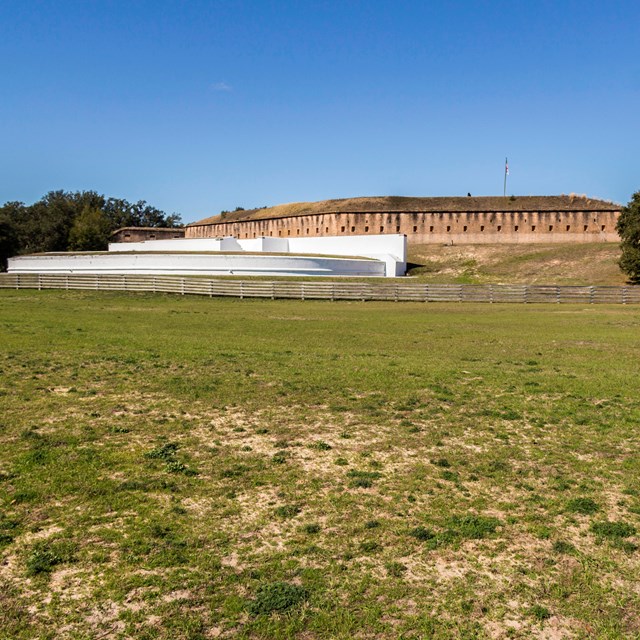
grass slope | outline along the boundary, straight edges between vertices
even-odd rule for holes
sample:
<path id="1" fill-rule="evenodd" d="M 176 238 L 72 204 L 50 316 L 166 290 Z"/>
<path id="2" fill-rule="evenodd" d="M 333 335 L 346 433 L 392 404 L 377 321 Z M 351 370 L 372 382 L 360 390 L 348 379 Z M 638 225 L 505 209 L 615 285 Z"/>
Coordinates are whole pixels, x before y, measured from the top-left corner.
<path id="1" fill-rule="evenodd" d="M 196 225 L 252 219 L 261 219 L 329 213 L 372 212 L 420 212 L 513 211 L 539 211 L 596 210 L 619 210 L 621 206 L 610 201 L 589 198 L 585 195 L 570 194 L 557 196 L 518 196 L 502 197 L 498 196 L 458 197 L 454 196 L 432 197 L 376 196 L 335 199 L 312 202 L 300 202 L 288 203 L 248 210 L 242 209 L 231 212 L 226 212 L 192 223 Z"/>
<path id="2" fill-rule="evenodd" d="M 640 635 L 639 590 L 640 473 L 637 381 L 639 309 L 632 307 L 433 305 L 202 299 L 114 293 L 1 291 L 0 311 L 0 549 L 0 638 L 45 638 L 631 638 Z"/>
<path id="3" fill-rule="evenodd" d="M 618 244 L 597 244 L 505 245 L 408 245 L 409 274 L 424 282 L 455 283 L 506 283 L 580 285 L 625 285 L 626 278 L 619 268 L 620 249 Z"/>

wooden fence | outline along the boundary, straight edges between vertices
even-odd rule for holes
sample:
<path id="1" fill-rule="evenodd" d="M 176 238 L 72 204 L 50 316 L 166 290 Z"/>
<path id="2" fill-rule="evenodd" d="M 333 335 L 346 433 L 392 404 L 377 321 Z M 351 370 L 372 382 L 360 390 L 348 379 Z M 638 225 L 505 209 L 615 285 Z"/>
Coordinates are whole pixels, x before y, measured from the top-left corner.
<path id="1" fill-rule="evenodd" d="M 390 282 L 318 282 L 218 279 L 202 277 L 157 276 L 147 275 L 35 274 L 0 274 L 0 288 L 21 289 L 70 289 L 109 291 L 124 291 L 185 294 L 246 298 L 347 300 L 374 301 L 521 303 L 640 304 L 640 286 L 579 286 L 521 285 L 421 284 L 395 280 Z"/>

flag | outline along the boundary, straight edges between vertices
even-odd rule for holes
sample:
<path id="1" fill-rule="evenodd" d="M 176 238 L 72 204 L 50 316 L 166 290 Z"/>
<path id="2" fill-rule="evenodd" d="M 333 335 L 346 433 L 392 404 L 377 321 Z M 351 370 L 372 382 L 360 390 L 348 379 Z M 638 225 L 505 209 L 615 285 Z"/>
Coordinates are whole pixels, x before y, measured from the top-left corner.
<path id="1" fill-rule="evenodd" d="M 509 175 L 509 168 L 508 163 L 509 162 L 505 161 L 505 175 Z"/>

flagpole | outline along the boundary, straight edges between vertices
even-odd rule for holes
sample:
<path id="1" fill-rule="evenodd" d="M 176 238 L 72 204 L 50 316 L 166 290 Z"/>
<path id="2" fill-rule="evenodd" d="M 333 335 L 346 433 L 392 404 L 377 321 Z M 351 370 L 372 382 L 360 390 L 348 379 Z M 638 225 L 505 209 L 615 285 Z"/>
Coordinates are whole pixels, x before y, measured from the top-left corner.
<path id="1" fill-rule="evenodd" d="M 509 159 L 505 158 L 505 163 L 504 178 L 504 182 L 503 197 L 506 197 L 506 189 L 508 170 L 508 160 Z"/>

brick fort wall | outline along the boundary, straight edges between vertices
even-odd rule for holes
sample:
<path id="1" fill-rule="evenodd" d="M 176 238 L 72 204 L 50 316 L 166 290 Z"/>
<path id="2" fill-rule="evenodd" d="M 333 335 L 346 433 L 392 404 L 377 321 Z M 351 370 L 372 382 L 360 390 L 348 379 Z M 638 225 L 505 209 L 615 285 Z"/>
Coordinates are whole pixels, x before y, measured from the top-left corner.
<path id="1" fill-rule="evenodd" d="M 195 223 L 186 227 L 185 238 L 199 238 L 233 236 L 238 238 L 277 237 L 384 234 L 406 234 L 409 242 L 415 244 L 436 244 L 563 243 L 618 242 L 619 237 L 615 229 L 620 210 L 497 211 L 452 211 L 334 212 L 255 219 Z"/>

